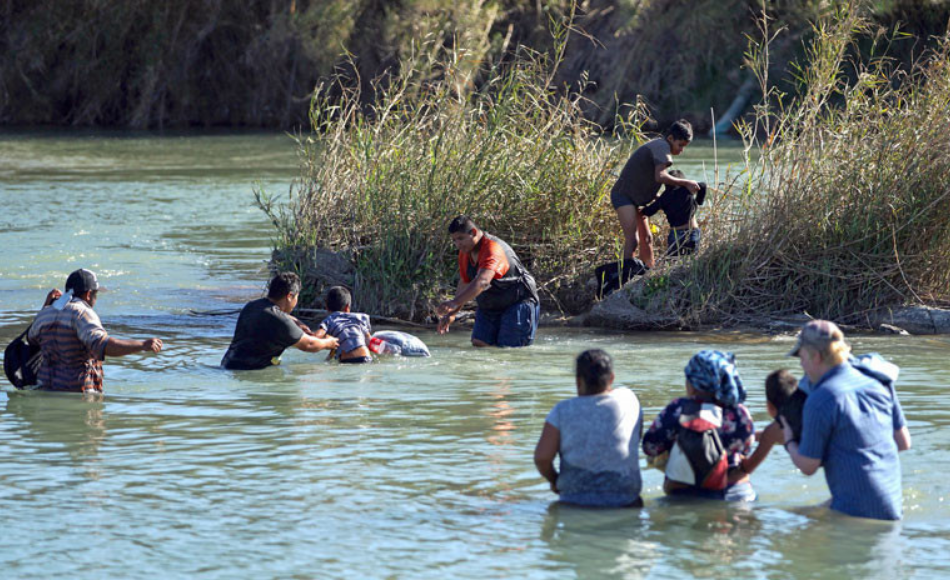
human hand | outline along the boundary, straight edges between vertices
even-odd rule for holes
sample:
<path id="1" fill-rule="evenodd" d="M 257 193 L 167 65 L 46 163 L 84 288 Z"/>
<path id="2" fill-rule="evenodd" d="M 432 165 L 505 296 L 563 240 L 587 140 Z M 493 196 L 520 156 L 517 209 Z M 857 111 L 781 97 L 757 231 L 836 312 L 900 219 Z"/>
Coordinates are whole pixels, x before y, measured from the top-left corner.
<path id="1" fill-rule="evenodd" d="M 339 346 L 339 339 L 331 336 L 326 336 L 322 341 L 324 349 L 337 349 Z"/>
<path id="2" fill-rule="evenodd" d="M 445 317 L 448 315 L 454 314 L 461 308 L 456 304 L 455 300 L 449 300 L 441 303 L 436 307 L 436 314 L 441 317 Z"/>
<path id="3" fill-rule="evenodd" d="M 551 491 L 555 494 L 560 494 L 559 490 L 557 487 L 557 483 L 556 479 L 554 480 L 549 482 Z"/>
<path id="4" fill-rule="evenodd" d="M 161 351 L 163 347 L 163 342 L 158 338 L 150 338 L 143 341 L 142 350 L 144 352 L 150 352 L 157 353 Z"/>
<path id="5" fill-rule="evenodd" d="M 779 415 L 777 419 L 780 424 L 782 428 L 784 443 L 786 444 L 794 440 L 794 434 L 792 429 L 783 416 Z"/>
<path id="6" fill-rule="evenodd" d="M 686 188 L 691 192 L 689 193 L 695 194 L 699 192 L 700 188 L 699 183 L 695 181 L 691 180 L 686 180 Z"/>
<path id="7" fill-rule="evenodd" d="M 62 296 L 62 292 L 55 288 L 50 290 L 47 296 L 43 306 L 45 307 L 51 305 L 54 301 L 58 299 Z"/>
<path id="8" fill-rule="evenodd" d="M 440 317 L 437 329 L 439 334 L 446 334 L 449 330 L 450 325 L 454 322 L 455 318 L 455 314 L 451 314 L 446 316 Z"/>
<path id="9" fill-rule="evenodd" d="M 647 464 L 648 468 L 654 468 L 660 471 L 665 471 L 666 466 L 668 462 L 670 453 L 667 451 L 655 456 L 647 456 Z"/>

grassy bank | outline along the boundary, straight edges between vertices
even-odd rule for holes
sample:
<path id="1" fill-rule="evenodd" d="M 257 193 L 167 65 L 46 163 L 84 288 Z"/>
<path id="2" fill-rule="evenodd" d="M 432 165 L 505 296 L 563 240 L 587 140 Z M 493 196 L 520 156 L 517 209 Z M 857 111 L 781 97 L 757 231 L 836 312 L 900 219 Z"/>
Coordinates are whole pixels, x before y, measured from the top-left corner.
<path id="1" fill-rule="evenodd" d="M 312 131 L 299 138 L 305 171 L 287 199 L 258 195 L 278 231 L 276 265 L 300 271 L 315 302 L 326 283 L 324 251 L 336 252 L 352 269 L 339 280 L 353 285 L 360 310 L 420 321 L 455 288 L 455 252 L 444 229 L 449 218 L 459 213 L 471 214 L 486 230 L 509 240 L 538 279 L 546 309 L 576 314 L 590 305 L 592 292 L 586 286 L 593 266 L 616 258 L 622 240 L 608 199 L 614 171 L 627 157 L 638 139 L 605 139 L 604 130 L 584 117 L 585 97 L 556 87 L 555 79 L 567 47 L 563 29 L 556 33 L 553 53 L 536 53 L 521 47 L 513 60 L 486 62 L 485 53 L 432 43 L 419 45 L 400 65 L 401 74 L 374 88 L 373 106 L 367 107 L 360 90 L 342 78 L 322 86 L 311 106 Z M 889 37 L 878 34 L 859 5 L 840 7 L 817 22 L 802 60 L 780 84 L 770 77 L 769 42 L 750 45 L 748 68 L 759 79 L 764 99 L 741 130 L 754 160 L 736 182 L 717 184 L 719 191 L 703 211 L 704 251 L 688 261 L 659 267 L 646 286 L 662 305 L 689 326 L 738 323 L 753 317 L 803 312 L 858 323 L 875 309 L 910 302 L 937 302 L 950 299 L 950 227 L 950 132 L 945 131 L 950 112 L 950 45 L 945 38 L 908 68 L 888 55 Z M 636 106 L 614 126 L 640 139 L 646 111 Z M 878 57 L 855 61 L 859 43 L 872 47 Z M 781 94 L 776 86 L 797 85 L 793 96 Z M 764 19 L 759 37 L 773 39 Z"/>
<path id="2" fill-rule="evenodd" d="M 856 2 L 819 21 L 803 62 L 794 69 L 800 95 L 790 99 L 777 93 L 766 76 L 768 44 L 752 45 L 748 66 L 759 76 L 766 97 L 743 132 L 748 147 L 761 150 L 758 162 L 750 165 L 741 183 L 730 183 L 712 215 L 708 215 L 708 249 L 691 262 L 667 272 L 663 279 L 669 305 L 688 324 L 741 322 L 756 316 L 803 313 L 861 325 L 877 309 L 909 303 L 941 303 L 950 299 L 950 136 L 947 125 L 950 114 L 950 40 L 945 37 L 907 69 L 888 54 L 894 38 L 880 35 Z M 855 61 L 856 43 L 872 46 L 877 57 Z"/>
<path id="3" fill-rule="evenodd" d="M 466 51 L 422 45 L 414 58 L 402 62 L 400 81 L 378 87 L 374 106 L 362 107 L 359 93 L 340 84 L 324 86 L 310 109 L 314 131 L 299 140 L 306 170 L 287 201 L 277 203 L 263 192 L 258 199 L 278 227 L 277 264 L 298 270 L 314 293 L 321 293 L 322 267 L 311 259 L 316 248 L 344 252 L 356 269 L 351 279 L 360 309 L 379 314 L 420 320 L 454 289 L 457 274 L 456 253 L 445 230 L 450 219 L 461 212 L 472 216 L 480 226 L 508 241 L 539 280 L 545 306 L 576 312 L 589 305 L 592 293 L 583 287 L 591 265 L 615 255 L 619 241 L 608 198 L 615 163 L 629 154 L 630 141 L 608 140 L 582 116 L 579 96 L 555 91 L 551 82 L 561 51 L 551 57 L 523 49 L 515 62 L 483 68 Z M 641 118 L 632 115 L 620 123 L 635 133 Z M 488 81 L 473 90 L 472 78 L 484 74 Z"/>

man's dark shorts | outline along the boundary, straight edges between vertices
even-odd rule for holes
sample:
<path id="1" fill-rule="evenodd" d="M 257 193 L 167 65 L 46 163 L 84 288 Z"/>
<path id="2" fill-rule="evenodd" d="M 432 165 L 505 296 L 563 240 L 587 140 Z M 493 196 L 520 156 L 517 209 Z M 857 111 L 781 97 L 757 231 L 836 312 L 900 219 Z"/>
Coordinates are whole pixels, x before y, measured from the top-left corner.
<path id="1" fill-rule="evenodd" d="M 503 347 L 521 347 L 531 345 L 534 340 L 540 316 L 540 306 L 532 301 L 524 301 L 515 304 L 502 311 L 497 311 L 480 309 L 476 311 L 475 322 L 471 336 L 472 340 L 479 340 L 489 345 Z"/>

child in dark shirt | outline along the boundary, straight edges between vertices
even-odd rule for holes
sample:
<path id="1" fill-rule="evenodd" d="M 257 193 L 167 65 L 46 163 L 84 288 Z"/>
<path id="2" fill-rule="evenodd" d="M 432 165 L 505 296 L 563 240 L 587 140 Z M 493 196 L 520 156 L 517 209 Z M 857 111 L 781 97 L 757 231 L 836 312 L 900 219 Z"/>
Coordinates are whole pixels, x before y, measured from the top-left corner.
<path id="1" fill-rule="evenodd" d="M 802 411 L 807 394 L 798 389 L 798 382 L 793 375 L 783 368 L 768 375 L 765 382 L 767 412 L 774 420 L 762 433 L 755 451 L 749 456 L 744 458 L 740 464 L 743 472 L 750 474 L 762 463 L 774 445 L 781 442 L 784 437 L 781 426 L 777 419 L 780 414 L 796 429 L 796 434 L 800 437 Z"/>
<path id="2" fill-rule="evenodd" d="M 701 231 L 695 218 L 695 213 L 698 206 L 704 204 L 707 188 L 705 183 L 699 182 L 700 189 L 695 196 L 686 187 L 672 187 L 667 185 L 661 196 L 642 209 L 642 213 L 648 217 L 654 215 L 662 209 L 671 228 L 668 238 L 667 256 L 682 255 L 690 254 L 697 250 L 701 235 Z M 685 174 L 678 170 L 670 170 L 668 174 L 682 180 Z"/>
<path id="3" fill-rule="evenodd" d="M 371 328 L 369 316 L 363 313 L 351 313 L 351 294 L 347 289 L 341 286 L 334 286 L 328 290 L 326 301 L 327 310 L 332 313 L 322 321 L 316 333 L 317 337 L 331 336 L 339 339 L 339 346 L 334 352 L 341 363 L 361 363 L 372 362 L 372 357 L 368 345 L 371 335 Z"/>

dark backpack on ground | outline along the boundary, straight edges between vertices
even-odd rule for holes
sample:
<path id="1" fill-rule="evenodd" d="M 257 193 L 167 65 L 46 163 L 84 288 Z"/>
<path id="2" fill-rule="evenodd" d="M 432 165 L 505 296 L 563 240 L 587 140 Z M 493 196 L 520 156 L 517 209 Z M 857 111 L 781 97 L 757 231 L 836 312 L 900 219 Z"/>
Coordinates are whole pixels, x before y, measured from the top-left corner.
<path id="1" fill-rule="evenodd" d="M 37 384 L 38 380 L 37 376 L 43 359 L 40 347 L 29 344 L 27 337 L 30 326 L 24 332 L 11 342 L 4 351 L 4 371 L 9 381 L 18 389 L 23 389 Z"/>
<path id="2" fill-rule="evenodd" d="M 641 260 L 632 258 L 619 262 L 614 262 L 602 265 L 595 269 L 595 276 L 597 283 L 597 297 L 601 299 L 607 296 L 620 288 L 635 276 L 642 275 L 649 270 Z"/>
<path id="3" fill-rule="evenodd" d="M 722 409 L 713 403 L 702 403 L 689 399 L 684 405 L 679 420 L 679 426 L 666 468 L 666 477 L 672 481 L 711 490 L 724 490 L 728 484 L 728 455 L 717 430 L 722 425 Z"/>

